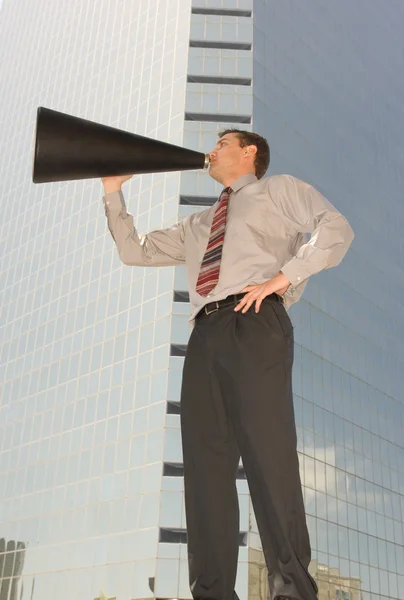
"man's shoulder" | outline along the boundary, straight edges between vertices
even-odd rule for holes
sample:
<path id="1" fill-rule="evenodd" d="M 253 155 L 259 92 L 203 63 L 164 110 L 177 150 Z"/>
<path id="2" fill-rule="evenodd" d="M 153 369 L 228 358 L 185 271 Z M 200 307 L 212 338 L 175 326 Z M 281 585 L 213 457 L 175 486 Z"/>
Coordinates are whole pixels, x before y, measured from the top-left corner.
<path id="1" fill-rule="evenodd" d="M 211 215 L 215 210 L 218 200 L 214 204 L 204 209 L 194 212 L 188 215 L 184 220 L 184 224 L 189 225 L 194 225 L 205 221 L 209 219 Z"/>
<path id="2" fill-rule="evenodd" d="M 289 196 L 294 197 L 298 194 L 306 192 L 312 186 L 307 182 L 293 175 L 284 173 L 286 174 L 279 174 L 268 177 L 262 179 L 263 185 L 269 194 L 285 194 Z"/>
<path id="3" fill-rule="evenodd" d="M 309 185 L 308 183 L 291 174 L 283 173 L 285 174 L 278 174 L 263 178 L 259 181 L 265 182 L 265 185 L 281 185 L 285 186 L 296 185 Z"/>

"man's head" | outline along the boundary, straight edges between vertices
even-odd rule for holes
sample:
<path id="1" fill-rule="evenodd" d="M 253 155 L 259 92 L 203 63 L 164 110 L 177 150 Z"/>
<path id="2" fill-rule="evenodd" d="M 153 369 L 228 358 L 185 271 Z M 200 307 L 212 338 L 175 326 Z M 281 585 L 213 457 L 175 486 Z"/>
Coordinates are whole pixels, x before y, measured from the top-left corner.
<path id="1" fill-rule="evenodd" d="M 258 179 L 262 178 L 268 168 L 270 160 L 270 150 L 267 140 L 259 135 L 251 132 L 235 129 L 229 129 L 219 133 L 219 139 L 213 151 L 209 153 L 211 159 L 209 172 L 210 176 L 223 185 L 229 185 L 241 176 L 249 173 L 256 174 Z"/>

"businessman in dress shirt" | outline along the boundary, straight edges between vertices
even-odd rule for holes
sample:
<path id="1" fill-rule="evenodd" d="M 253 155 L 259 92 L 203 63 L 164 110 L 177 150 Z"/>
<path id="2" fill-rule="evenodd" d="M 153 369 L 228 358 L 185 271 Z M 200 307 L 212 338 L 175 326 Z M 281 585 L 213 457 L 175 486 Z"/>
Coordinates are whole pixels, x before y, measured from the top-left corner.
<path id="1" fill-rule="evenodd" d="M 130 176 L 104 178 L 104 204 L 109 228 L 123 263 L 132 266 L 165 266 L 186 264 L 191 307 L 190 321 L 192 328 L 184 364 L 181 397 L 181 423 L 190 589 L 195 600 L 237 600 L 235 589 L 239 541 L 239 512 L 236 479 L 240 456 L 245 470 L 267 567 L 271 600 L 314 600 L 317 596 L 317 586 L 308 571 L 311 553 L 300 480 L 292 392 L 293 326 L 286 309 L 300 298 L 310 276 L 340 263 L 354 238 L 354 233 L 344 216 L 314 187 L 290 175 L 265 176 L 269 163 L 269 146 L 264 138 L 254 133 L 232 129 L 222 132 L 210 158 L 209 175 L 224 187 L 220 197 L 213 206 L 188 216 L 174 226 L 139 237 L 132 216 L 128 213 L 121 187 Z"/>

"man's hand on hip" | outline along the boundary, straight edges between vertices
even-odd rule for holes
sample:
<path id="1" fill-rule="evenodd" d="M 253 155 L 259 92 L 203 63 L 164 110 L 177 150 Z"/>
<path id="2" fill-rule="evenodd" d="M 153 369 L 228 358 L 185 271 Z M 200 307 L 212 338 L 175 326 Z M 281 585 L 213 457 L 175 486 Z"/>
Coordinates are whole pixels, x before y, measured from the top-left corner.
<path id="1" fill-rule="evenodd" d="M 255 312 L 259 312 L 261 304 L 264 298 L 275 292 L 279 295 L 283 295 L 290 285 L 290 282 L 284 274 L 281 272 L 276 276 L 270 280 L 261 284 L 255 285 L 250 285 L 245 287 L 241 292 L 248 292 L 234 309 L 236 311 L 243 309 L 242 313 L 247 312 L 255 300 Z"/>

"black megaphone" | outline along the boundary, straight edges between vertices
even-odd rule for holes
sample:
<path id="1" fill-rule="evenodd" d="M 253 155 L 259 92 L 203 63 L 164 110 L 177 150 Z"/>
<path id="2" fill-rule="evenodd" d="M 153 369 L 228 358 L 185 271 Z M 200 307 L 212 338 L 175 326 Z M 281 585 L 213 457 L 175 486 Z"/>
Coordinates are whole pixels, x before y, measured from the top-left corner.
<path id="1" fill-rule="evenodd" d="M 38 107 L 37 112 L 33 166 L 33 183 L 42 183 L 97 178 L 122 175 L 205 169 L 209 167 L 209 155 L 157 140 L 149 138 L 43 107 Z"/>

